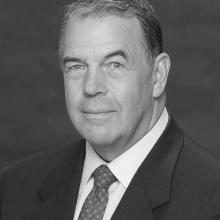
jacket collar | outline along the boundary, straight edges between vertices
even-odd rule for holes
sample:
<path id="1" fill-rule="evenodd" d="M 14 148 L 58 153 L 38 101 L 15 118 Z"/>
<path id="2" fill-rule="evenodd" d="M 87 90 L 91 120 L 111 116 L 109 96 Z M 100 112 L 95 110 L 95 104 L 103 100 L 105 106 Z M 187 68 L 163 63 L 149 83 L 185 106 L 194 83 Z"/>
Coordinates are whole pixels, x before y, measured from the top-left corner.
<path id="1" fill-rule="evenodd" d="M 153 211 L 155 208 L 169 201 L 170 191 L 172 180 L 173 173 L 182 147 L 183 141 L 183 135 L 181 131 L 171 117 L 165 130 L 161 136 L 136 173 L 128 187 L 117 208 L 115 212 L 112 217 L 112 220 L 124 219 L 129 220 L 137 219 L 142 220 L 147 219 L 151 220 L 155 220 L 155 217 Z"/>
<path id="2" fill-rule="evenodd" d="M 150 201 L 152 208 L 156 208 L 158 206 L 168 201 L 169 199 L 170 192 L 173 173 L 183 144 L 183 134 L 171 116 L 168 123 L 168 124 L 165 130 L 143 163 L 138 171 L 138 174 L 142 180 L 143 184 L 146 194 Z"/>

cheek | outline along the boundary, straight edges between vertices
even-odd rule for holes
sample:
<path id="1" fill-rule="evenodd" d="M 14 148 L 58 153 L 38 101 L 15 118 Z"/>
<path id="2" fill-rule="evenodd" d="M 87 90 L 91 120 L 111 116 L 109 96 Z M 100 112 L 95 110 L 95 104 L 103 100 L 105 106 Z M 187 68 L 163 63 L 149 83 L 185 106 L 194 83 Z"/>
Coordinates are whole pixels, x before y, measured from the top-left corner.
<path id="1" fill-rule="evenodd" d="M 119 92 L 118 91 L 119 97 L 119 101 L 122 107 L 123 116 L 125 120 L 132 119 L 136 120 L 135 118 L 139 117 L 150 108 L 152 103 L 152 84 L 147 77 L 143 78 L 134 78 L 128 81 L 125 85 L 121 86 Z"/>
<path id="2" fill-rule="evenodd" d="M 80 94 L 80 83 L 69 79 L 64 79 L 64 83 L 65 93 L 66 103 L 68 110 L 68 111 L 72 111 L 73 109 L 77 107 L 77 103 L 79 102 Z"/>
<path id="3" fill-rule="evenodd" d="M 152 85 L 150 77 L 144 76 L 146 77 L 140 76 L 138 76 L 137 73 L 133 73 L 131 75 L 133 74 L 133 77 L 130 77 L 126 80 L 122 84 L 118 86 L 119 90 L 118 94 L 126 105 L 129 105 L 134 106 L 134 103 L 135 104 L 140 104 L 143 102 L 147 101 L 152 95 Z M 135 106 L 136 107 L 138 107 L 139 106 Z"/>

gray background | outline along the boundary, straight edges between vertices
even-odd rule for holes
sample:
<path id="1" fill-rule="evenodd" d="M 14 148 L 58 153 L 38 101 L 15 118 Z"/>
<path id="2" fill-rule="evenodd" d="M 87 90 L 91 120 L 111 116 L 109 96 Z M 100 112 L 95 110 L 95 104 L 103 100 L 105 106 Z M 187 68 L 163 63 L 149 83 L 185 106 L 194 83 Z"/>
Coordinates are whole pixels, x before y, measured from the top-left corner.
<path id="1" fill-rule="evenodd" d="M 42 149 L 65 145 L 70 143 L 79 137 L 72 127 L 66 112 L 64 98 L 62 73 L 59 69 L 56 51 L 58 39 L 60 16 L 60 7 L 70 1 L 64 0 L 1 0 L 0 7 L 0 63 L 1 67 L 0 80 L 0 166 L 6 165 Z M 220 59 L 219 55 L 220 43 L 220 0 L 151 0 L 159 14 L 164 33 L 164 41 L 165 49 L 171 55 L 172 65 L 168 86 L 168 105 L 174 116 L 184 130 L 216 156 L 220 160 L 220 119 L 219 115 L 220 107 Z"/>

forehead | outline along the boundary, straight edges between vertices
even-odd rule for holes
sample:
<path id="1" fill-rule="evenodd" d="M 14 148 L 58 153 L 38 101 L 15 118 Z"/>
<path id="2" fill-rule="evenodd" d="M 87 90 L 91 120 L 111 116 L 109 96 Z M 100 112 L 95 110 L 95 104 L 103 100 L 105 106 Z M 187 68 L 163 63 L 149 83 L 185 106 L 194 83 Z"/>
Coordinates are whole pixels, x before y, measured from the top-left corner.
<path id="1" fill-rule="evenodd" d="M 86 52 L 91 52 L 91 49 L 94 53 L 101 52 L 104 48 L 108 52 L 113 49 L 119 49 L 123 48 L 129 51 L 135 50 L 139 46 L 142 39 L 142 34 L 139 22 L 136 17 L 128 18 L 124 18 L 114 15 L 109 15 L 104 17 L 93 17 L 81 18 L 74 16 L 70 18 L 67 24 L 64 32 L 63 41 L 64 53 L 80 53 L 80 51 Z"/>

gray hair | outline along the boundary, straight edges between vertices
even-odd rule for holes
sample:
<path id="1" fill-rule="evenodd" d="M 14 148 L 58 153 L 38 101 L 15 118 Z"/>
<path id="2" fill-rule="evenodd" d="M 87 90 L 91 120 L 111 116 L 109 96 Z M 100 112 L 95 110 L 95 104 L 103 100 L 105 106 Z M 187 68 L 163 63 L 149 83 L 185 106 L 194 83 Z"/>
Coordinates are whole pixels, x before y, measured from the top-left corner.
<path id="1" fill-rule="evenodd" d="M 63 34 L 65 30 L 66 25 L 69 19 L 74 13 L 81 18 L 85 18 L 91 16 L 103 16 L 107 15 L 112 14 L 123 17 L 131 17 L 135 16 L 139 21 L 142 29 L 144 46 L 145 46 L 147 54 L 148 54 L 154 57 L 163 52 L 163 44 L 162 33 L 158 18 L 156 13 L 152 6 L 151 6 L 147 0 L 75 0 L 74 2 L 64 7 L 62 24 L 60 36 L 59 51 L 59 57 L 63 52 Z"/>

